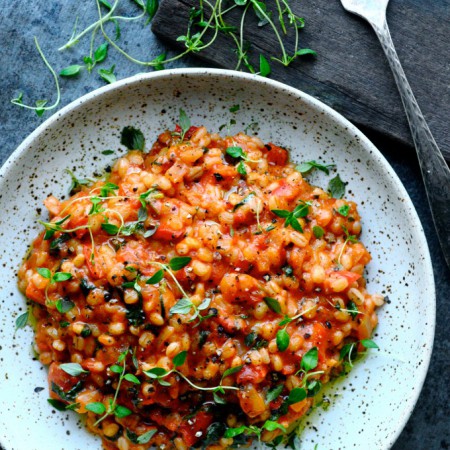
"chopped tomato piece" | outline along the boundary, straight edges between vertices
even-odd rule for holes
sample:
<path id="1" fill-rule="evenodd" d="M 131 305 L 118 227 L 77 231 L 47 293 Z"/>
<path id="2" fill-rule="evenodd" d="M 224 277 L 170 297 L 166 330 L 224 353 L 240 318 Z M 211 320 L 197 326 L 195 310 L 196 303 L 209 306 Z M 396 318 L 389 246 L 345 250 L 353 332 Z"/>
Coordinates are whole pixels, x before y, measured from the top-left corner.
<path id="1" fill-rule="evenodd" d="M 62 391 L 67 392 L 73 387 L 80 381 L 77 377 L 73 377 L 68 374 L 60 368 L 59 363 L 53 362 L 50 366 L 48 376 L 49 387 L 50 397 L 58 400 L 62 400 L 52 389 L 52 383 L 58 386 Z"/>
<path id="2" fill-rule="evenodd" d="M 286 164 L 288 160 L 288 154 L 287 150 L 272 143 L 268 143 L 265 147 L 267 154 L 267 161 L 275 165 L 280 165 L 282 166 Z"/>
<path id="3" fill-rule="evenodd" d="M 43 291 L 38 289 L 32 282 L 29 282 L 27 286 L 25 294 L 27 298 L 32 300 L 43 305 L 45 304 L 45 295 Z"/>
<path id="4" fill-rule="evenodd" d="M 336 280 L 341 280 L 343 279 L 347 281 L 347 285 L 344 285 L 344 289 L 341 289 L 341 291 L 345 290 L 351 287 L 352 284 L 358 280 L 362 276 L 360 274 L 350 271 L 343 270 L 337 271 L 330 270 L 327 271 L 328 277 L 325 281 L 324 285 L 325 293 L 330 293 L 332 284 Z"/>
<path id="5" fill-rule="evenodd" d="M 284 402 L 284 400 L 282 396 L 279 396 L 279 397 L 271 402 L 270 401 L 270 405 L 269 405 L 271 410 L 275 410 L 279 409 Z"/>
<path id="6" fill-rule="evenodd" d="M 357 273 L 351 271 L 347 271 L 343 270 L 344 271 L 336 271 L 334 272 L 329 276 L 334 277 L 332 276 L 338 277 L 342 277 L 346 278 L 349 283 L 350 284 L 351 284 L 361 278 L 361 275 Z"/>
<path id="7" fill-rule="evenodd" d="M 180 230 L 176 231 L 168 227 L 161 224 L 160 225 L 154 235 L 155 240 L 156 239 L 166 240 L 168 241 L 179 238 L 184 234 L 184 230 Z"/>
<path id="8" fill-rule="evenodd" d="M 71 218 L 69 222 L 71 228 L 75 228 L 80 227 L 87 225 L 88 221 L 88 220 L 87 216 L 86 216 L 81 215 L 74 218 Z M 88 234 L 88 229 L 86 228 L 82 228 L 76 231 L 75 230 L 75 234 L 78 239 L 81 239 L 87 232 Z"/>
<path id="9" fill-rule="evenodd" d="M 217 164 L 215 165 L 214 165 L 211 171 L 214 175 L 214 178 L 215 182 L 219 182 L 223 180 L 232 180 L 236 178 L 237 174 L 235 167 L 222 164 Z"/>
<path id="10" fill-rule="evenodd" d="M 251 223 L 255 222 L 256 218 L 255 214 L 251 209 L 247 207 L 247 208 L 242 207 L 237 209 L 234 213 L 233 220 L 233 224 L 237 227 L 243 224 L 249 225 Z"/>
<path id="11" fill-rule="evenodd" d="M 83 253 L 85 257 L 85 262 L 89 271 L 90 275 L 95 279 L 99 279 L 105 276 L 102 266 L 101 261 L 100 263 L 98 253 L 94 248 L 94 256 L 92 259 L 92 249 L 91 245 L 83 245 Z"/>
<path id="12" fill-rule="evenodd" d="M 247 322 L 240 317 L 233 315 L 227 315 L 227 313 L 222 310 L 219 310 L 219 313 L 216 319 L 219 324 L 229 333 L 235 333 L 238 331 L 244 332 L 247 330 L 248 326 Z"/>
<path id="13" fill-rule="evenodd" d="M 265 380 L 265 378 L 268 372 L 268 366 L 259 366 L 247 365 L 237 374 L 237 383 L 242 384 L 246 382 L 250 382 L 254 384 L 258 384 Z"/>
<path id="14" fill-rule="evenodd" d="M 325 361 L 327 357 L 326 356 L 326 351 L 329 346 L 331 342 L 330 331 L 329 329 L 325 328 L 325 326 L 318 322 L 313 323 L 313 330 L 310 343 L 312 342 L 314 346 L 318 348 L 318 357 L 319 361 Z"/>
<path id="15" fill-rule="evenodd" d="M 246 301 L 250 303 L 257 303 L 263 300 L 263 292 L 261 291 L 259 281 L 247 274 L 235 274 L 226 274 L 222 279 L 220 283 L 220 289 L 225 301 L 232 303 Z"/>
<path id="16" fill-rule="evenodd" d="M 212 422 L 212 415 L 202 411 L 195 416 L 191 419 L 182 423 L 178 429 L 179 432 L 182 436 L 185 443 L 188 447 L 192 447 L 194 444 L 200 440 L 204 440 L 207 428 Z"/>
<path id="17" fill-rule="evenodd" d="M 296 185 L 295 186 L 287 183 L 284 179 L 280 183 L 279 187 L 278 187 L 273 191 L 272 195 L 278 198 L 288 200 L 286 201 L 291 201 L 297 198 L 300 194 L 301 190 L 300 186 Z"/>
<path id="18" fill-rule="evenodd" d="M 199 127 L 193 126 L 191 126 L 187 131 L 185 134 L 184 138 L 186 139 L 190 139 L 194 133 L 198 130 Z M 175 128 L 175 132 L 177 133 L 181 133 L 182 131 L 181 127 L 177 124 L 176 124 Z"/>

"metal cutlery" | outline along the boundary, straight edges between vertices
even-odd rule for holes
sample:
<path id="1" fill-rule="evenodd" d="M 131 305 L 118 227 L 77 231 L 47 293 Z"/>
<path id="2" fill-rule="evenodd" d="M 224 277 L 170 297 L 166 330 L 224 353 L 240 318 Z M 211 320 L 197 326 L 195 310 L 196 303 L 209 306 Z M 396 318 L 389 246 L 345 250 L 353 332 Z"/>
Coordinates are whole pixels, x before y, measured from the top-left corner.
<path id="1" fill-rule="evenodd" d="M 448 266 L 450 267 L 450 170 L 446 163 L 440 150 L 435 141 L 415 98 L 402 67 L 392 41 L 386 19 L 386 11 L 389 0 L 341 0 L 342 5 L 347 11 L 355 14 L 367 20 L 374 30 L 381 44 L 392 71 L 402 100 L 413 138 L 431 211 L 435 226 L 444 256 Z"/>

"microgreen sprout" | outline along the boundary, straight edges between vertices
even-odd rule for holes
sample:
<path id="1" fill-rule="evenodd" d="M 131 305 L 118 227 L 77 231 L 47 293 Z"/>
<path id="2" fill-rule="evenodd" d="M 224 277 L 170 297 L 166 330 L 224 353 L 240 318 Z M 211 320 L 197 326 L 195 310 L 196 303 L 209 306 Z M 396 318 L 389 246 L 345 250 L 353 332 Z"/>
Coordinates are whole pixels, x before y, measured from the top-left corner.
<path id="1" fill-rule="evenodd" d="M 249 159 L 247 155 L 240 146 L 233 146 L 232 147 L 228 147 L 226 150 L 226 154 L 227 154 L 234 158 L 239 160 L 239 159 L 243 161 L 256 163 L 260 161 L 256 160 L 253 160 Z"/>
<path id="2" fill-rule="evenodd" d="M 131 126 L 127 126 L 122 129 L 121 134 L 120 143 L 125 146 L 130 150 L 139 150 L 143 151 L 145 146 L 145 139 L 144 135 L 141 130 L 135 128 Z"/>
<path id="3" fill-rule="evenodd" d="M 231 386 L 223 385 L 223 381 L 226 377 L 234 374 L 240 371 L 243 366 L 238 366 L 227 369 L 222 376 L 219 385 L 214 387 L 207 387 L 199 386 L 194 383 L 176 368 L 183 366 L 185 364 L 187 357 L 187 351 L 182 351 L 175 356 L 172 361 L 174 367 L 168 371 L 165 369 L 158 367 L 153 368 L 144 372 L 144 374 L 150 378 L 156 380 L 161 385 L 165 387 L 169 387 L 172 385 L 164 379 L 168 377 L 173 373 L 179 376 L 193 388 L 198 390 L 211 392 L 217 396 L 218 392 L 224 394 L 226 390 L 234 390 L 238 392 L 239 388 L 235 386 Z M 222 401 L 224 400 L 219 397 Z"/>
<path id="4" fill-rule="evenodd" d="M 147 444 L 151 439 L 157 432 L 158 430 L 154 428 L 140 435 L 138 435 L 127 428 L 126 433 L 127 437 L 132 443 L 137 444 Z"/>
<path id="5" fill-rule="evenodd" d="M 343 204 L 345 205 L 340 206 L 337 210 L 338 213 L 344 217 L 348 217 L 349 212 L 350 210 L 350 206 L 347 204 Z"/>
<path id="6" fill-rule="evenodd" d="M 346 185 L 347 183 L 343 182 L 339 175 L 338 173 L 336 176 L 329 181 L 328 188 L 328 190 L 330 194 L 333 198 L 340 199 L 345 195 Z"/>
<path id="7" fill-rule="evenodd" d="M 48 100 L 36 100 L 36 106 L 32 106 L 24 104 L 22 100 L 22 94 L 19 94 L 19 96 L 11 101 L 14 104 L 20 107 L 32 110 L 34 110 L 38 116 L 42 116 L 46 110 L 47 111 L 52 110 L 58 106 L 60 102 L 60 88 L 58 79 L 57 75 L 52 67 L 47 60 L 40 47 L 38 41 L 36 37 L 34 37 L 35 44 L 39 54 L 41 57 L 44 63 L 52 75 L 54 79 L 56 88 L 57 96 L 54 103 L 47 107 Z"/>
<path id="8" fill-rule="evenodd" d="M 352 318 L 353 319 L 359 314 L 364 315 L 364 313 L 360 311 L 359 311 L 357 306 L 353 301 L 349 301 L 346 308 L 341 307 L 339 301 L 334 304 L 332 302 L 328 301 L 328 303 L 339 311 L 345 312 L 349 314 Z"/>
<path id="9" fill-rule="evenodd" d="M 276 337 L 276 343 L 279 351 L 284 352 L 289 347 L 290 343 L 290 336 L 287 330 L 287 326 L 292 322 L 298 319 L 315 308 L 314 306 L 292 317 L 286 315 L 277 325 L 283 328 L 277 332 Z"/>
<path id="10" fill-rule="evenodd" d="M 325 230 L 320 226 L 313 226 L 313 232 L 314 236 L 318 239 L 320 239 L 324 236 L 325 232 Z"/>
<path id="11" fill-rule="evenodd" d="M 69 193 L 71 194 L 79 192 L 83 186 L 89 186 L 93 181 L 94 180 L 86 179 L 78 179 L 73 172 L 69 169 L 65 169 L 65 173 L 66 172 L 70 175 L 72 182 L 72 183 L 69 189 Z"/>
<path id="12" fill-rule="evenodd" d="M 48 296 L 48 290 L 49 286 L 55 283 L 69 280 L 73 277 L 71 273 L 63 272 L 55 272 L 53 275 L 49 268 L 37 268 L 37 272 L 45 279 L 49 280 L 45 288 L 45 298 L 47 303 L 51 303 L 51 302 Z M 59 312 L 64 313 L 70 310 L 74 305 L 70 300 L 60 299 L 56 303 L 56 307 Z M 70 306 L 68 310 L 67 308 Z"/>
<path id="13" fill-rule="evenodd" d="M 185 137 L 185 135 L 190 128 L 191 127 L 191 123 L 189 118 L 185 112 L 181 107 L 179 110 L 179 125 L 181 129 L 180 140 L 183 141 Z"/>
<path id="14" fill-rule="evenodd" d="M 96 402 L 88 403 L 85 408 L 89 411 L 102 416 L 94 423 L 94 427 L 98 426 L 106 417 L 113 415 L 119 418 L 123 418 L 132 414 L 132 411 L 126 407 L 118 404 L 117 401 L 118 396 L 123 380 L 127 381 L 134 384 L 140 384 L 139 379 L 134 375 L 130 373 L 126 373 L 126 357 L 129 352 L 128 348 L 119 355 L 116 365 L 115 363 L 108 368 L 113 373 L 120 375 L 119 376 L 113 400 L 109 400 L 107 408 L 103 402 Z"/>
<path id="15" fill-rule="evenodd" d="M 65 364 L 60 364 L 60 369 L 61 369 L 68 374 L 75 377 L 83 374 L 87 374 L 90 372 L 88 371 L 83 369 L 81 365 L 78 363 L 63 363 Z"/>
<path id="16" fill-rule="evenodd" d="M 98 69 L 98 73 L 101 79 L 103 79 L 106 83 L 111 84 L 115 82 L 117 80 L 114 72 L 115 68 L 115 65 L 113 65 L 108 69 Z"/>
<path id="17" fill-rule="evenodd" d="M 277 216 L 285 219 L 284 227 L 290 226 L 296 231 L 303 233 L 303 229 L 298 219 L 305 217 L 309 214 L 309 207 L 313 204 L 308 201 L 300 201 L 300 204 L 296 206 L 292 212 L 287 210 L 275 209 L 270 211 Z"/>
<path id="18" fill-rule="evenodd" d="M 262 432 L 265 430 L 270 431 L 274 431 L 278 429 L 285 433 L 287 432 L 286 428 L 278 422 L 268 419 L 264 423 L 260 428 L 255 425 L 246 426 L 244 425 L 239 427 L 233 428 L 229 428 L 225 431 L 224 438 L 234 438 L 240 435 L 244 434 L 250 436 L 255 434 L 260 442 Z"/>
<path id="19" fill-rule="evenodd" d="M 318 379 L 310 379 L 311 377 L 323 374 L 325 371 L 317 371 L 313 372 L 313 370 L 317 368 L 319 360 L 318 359 L 318 347 L 311 347 L 302 357 L 300 364 L 300 369 L 296 372 L 296 376 L 301 375 L 302 377 L 302 382 L 300 386 L 291 390 L 287 401 L 290 405 L 301 401 L 308 397 L 312 397 L 318 393 L 322 385 Z"/>
<path id="20" fill-rule="evenodd" d="M 83 67 L 84 66 L 78 65 L 73 65 L 66 67 L 59 72 L 59 75 L 63 77 L 74 77 L 78 75 Z"/>
<path id="21" fill-rule="evenodd" d="M 280 314 L 281 312 L 281 306 L 278 300 L 274 298 L 270 297 L 264 297 L 263 299 L 266 304 L 271 310 L 277 314 Z"/>
<path id="22" fill-rule="evenodd" d="M 59 75 L 63 77 L 74 78 L 85 68 L 90 74 L 96 65 L 105 61 L 113 49 L 133 63 L 145 67 L 152 67 L 156 70 L 161 70 L 167 64 L 175 61 L 191 53 L 200 52 L 213 45 L 220 33 L 227 36 L 233 43 L 237 57 L 235 70 L 240 70 L 244 65 L 249 72 L 267 76 L 271 74 L 270 60 L 279 62 L 286 67 L 299 57 L 317 54 L 313 50 L 306 48 L 299 48 L 299 30 L 304 27 L 304 19 L 296 15 L 292 10 L 288 0 L 276 0 L 276 6 L 278 17 L 278 26 L 272 18 L 272 13 L 264 2 L 259 0 L 236 0 L 232 6 L 224 8 L 225 0 L 201 1 L 198 7 L 190 10 L 185 33 L 177 37 L 177 41 L 183 44 L 184 49 L 178 54 L 168 58 L 164 52 L 148 62 L 137 59 L 118 43 L 121 33 L 121 24 L 145 19 L 147 25 L 152 20 L 158 7 L 158 0 L 134 0 L 141 10 L 138 15 L 129 17 L 116 14 L 120 1 L 96 0 L 98 19 L 80 32 L 77 32 L 77 18 L 70 39 L 58 50 L 63 51 L 76 45 L 89 35 L 89 53 L 83 59 L 83 64 L 73 64 L 62 69 Z M 250 61 L 250 45 L 245 38 L 245 22 L 250 10 L 259 18 L 258 26 L 269 26 L 277 41 L 281 55 L 268 57 L 259 54 L 259 72 L 255 69 Z M 47 61 L 35 37 L 36 46 L 41 57 L 55 79 L 57 94 L 57 99 L 53 105 L 47 106 L 47 100 L 38 100 L 35 106 L 24 105 L 21 93 L 12 102 L 17 105 L 29 109 L 35 110 L 38 115 L 42 115 L 44 111 L 55 108 L 60 103 L 60 89 L 57 75 Z M 108 69 L 101 68 L 97 72 L 100 77 L 108 83 L 116 82 L 115 64 Z M 230 26 L 227 22 L 229 13 L 236 9 L 240 10 L 241 15 L 237 26 Z M 290 29 L 294 30 L 294 41 L 290 52 L 286 51 L 285 39 L 291 35 Z M 93 47 L 100 32 L 104 40 L 98 47 Z M 107 34 L 107 24 L 113 24 L 114 35 Z M 206 18 L 207 9 L 210 17 Z"/>
<path id="23" fill-rule="evenodd" d="M 354 362 L 358 355 L 363 354 L 363 352 L 358 353 L 357 349 L 358 345 L 358 342 L 352 342 L 346 344 L 341 348 L 339 360 L 341 361 L 350 368 L 353 368 Z M 379 347 L 373 340 L 369 339 L 364 339 L 359 341 L 361 345 L 367 349 L 379 349 Z"/>
<path id="24" fill-rule="evenodd" d="M 329 169 L 330 169 L 336 166 L 333 164 L 323 164 L 319 163 L 314 160 L 306 162 L 300 164 L 295 167 L 296 170 L 301 173 L 304 174 L 310 173 L 313 169 L 316 169 L 321 171 L 329 175 Z"/>
<path id="25" fill-rule="evenodd" d="M 146 282 L 146 284 L 158 284 L 164 277 L 165 273 L 169 274 L 175 283 L 182 295 L 182 298 L 170 309 L 169 313 L 170 315 L 179 314 L 184 315 L 189 314 L 193 309 L 193 314 L 189 320 L 189 322 L 193 322 L 198 318 L 200 323 L 206 319 L 215 316 L 215 313 L 203 317 L 200 312 L 208 309 L 211 302 L 211 298 L 205 298 L 199 306 L 195 305 L 178 281 L 174 273 L 175 272 L 184 268 L 190 263 L 191 259 L 190 257 L 175 257 L 170 260 L 168 264 L 165 264 L 154 261 L 150 263 L 161 268 L 151 276 Z"/>
<path id="26" fill-rule="evenodd" d="M 344 250 L 348 243 L 357 243 L 358 241 L 357 237 L 355 235 L 351 235 L 348 230 L 343 224 L 342 227 L 346 238 L 341 249 L 338 257 L 337 260 L 338 266 L 340 263 L 340 261 L 343 254 Z"/>

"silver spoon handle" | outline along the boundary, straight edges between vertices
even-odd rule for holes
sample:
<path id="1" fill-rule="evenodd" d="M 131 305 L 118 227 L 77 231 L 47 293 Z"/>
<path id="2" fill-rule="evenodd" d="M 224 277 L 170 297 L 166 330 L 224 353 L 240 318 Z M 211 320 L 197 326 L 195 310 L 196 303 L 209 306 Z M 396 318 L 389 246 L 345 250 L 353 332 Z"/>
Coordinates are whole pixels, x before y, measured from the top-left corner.
<path id="1" fill-rule="evenodd" d="M 385 18 L 378 24 L 370 22 L 379 39 L 392 71 L 401 97 L 412 134 L 432 215 L 442 249 L 448 266 L 450 267 L 450 170 L 445 161 L 441 152 L 434 139 L 416 100 L 402 67 L 395 49 L 386 20 Z"/>

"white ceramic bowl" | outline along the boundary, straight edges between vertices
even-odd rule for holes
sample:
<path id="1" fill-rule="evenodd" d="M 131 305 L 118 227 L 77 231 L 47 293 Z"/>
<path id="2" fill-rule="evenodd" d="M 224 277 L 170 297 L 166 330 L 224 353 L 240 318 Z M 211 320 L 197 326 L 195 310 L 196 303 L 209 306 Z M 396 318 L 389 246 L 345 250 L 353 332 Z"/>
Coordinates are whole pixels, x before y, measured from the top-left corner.
<path id="1" fill-rule="evenodd" d="M 369 291 L 386 293 L 391 301 L 380 310 L 380 323 L 374 338 L 382 350 L 373 351 L 355 367 L 349 376 L 337 382 L 326 392 L 332 403 L 327 411 L 317 407 L 303 422 L 303 449 L 349 449 L 380 450 L 390 448 L 411 414 L 426 374 L 432 349 L 435 321 L 435 298 L 434 283 L 428 248 L 420 222 L 406 191 L 388 163 L 364 135 L 339 114 L 312 97 L 275 81 L 232 71 L 205 69 L 163 71 L 136 76 L 97 90 L 72 103 L 50 118 L 28 137 L 0 170 L 0 225 L 2 269 L 0 275 L 1 299 L 0 338 L 0 440 L 6 450 L 81 450 L 100 448 L 100 442 L 79 425 L 78 418 L 73 412 L 55 412 L 47 402 L 46 370 L 33 357 L 31 350 L 33 334 L 30 328 L 14 332 L 15 317 L 25 310 L 25 302 L 16 285 L 16 273 L 22 258 L 39 228 L 36 221 L 41 216 L 42 200 L 50 194 L 66 195 L 70 181 L 64 170 L 69 167 L 80 176 L 92 176 L 94 172 L 101 173 L 114 157 L 101 154 L 103 149 L 119 149 L 120 130 L 128 124 L 142 129 L 149 145 L 161 130 L 174 126 L 181 106 L 194 124 L 202 124 L 215 131 L 232 117 L 238 122 L 230 129 L 236 132 L 257 121 L 261 138 L 290 148 L 292 160 L 300 162 L 315 159 L 336 163 L 342 179 L 348 182 L 347 196 L 358 203 L 363 222 L 362 240 L 374 256 L 367 273 Z M 311 181 L 326 187 L 327 179 L 319 174 Z M 238 113 L 230 114 L 228 109 L 235 104 L 241 105 Z M 123 148 L 115 154 L 125 153 Z"/>

